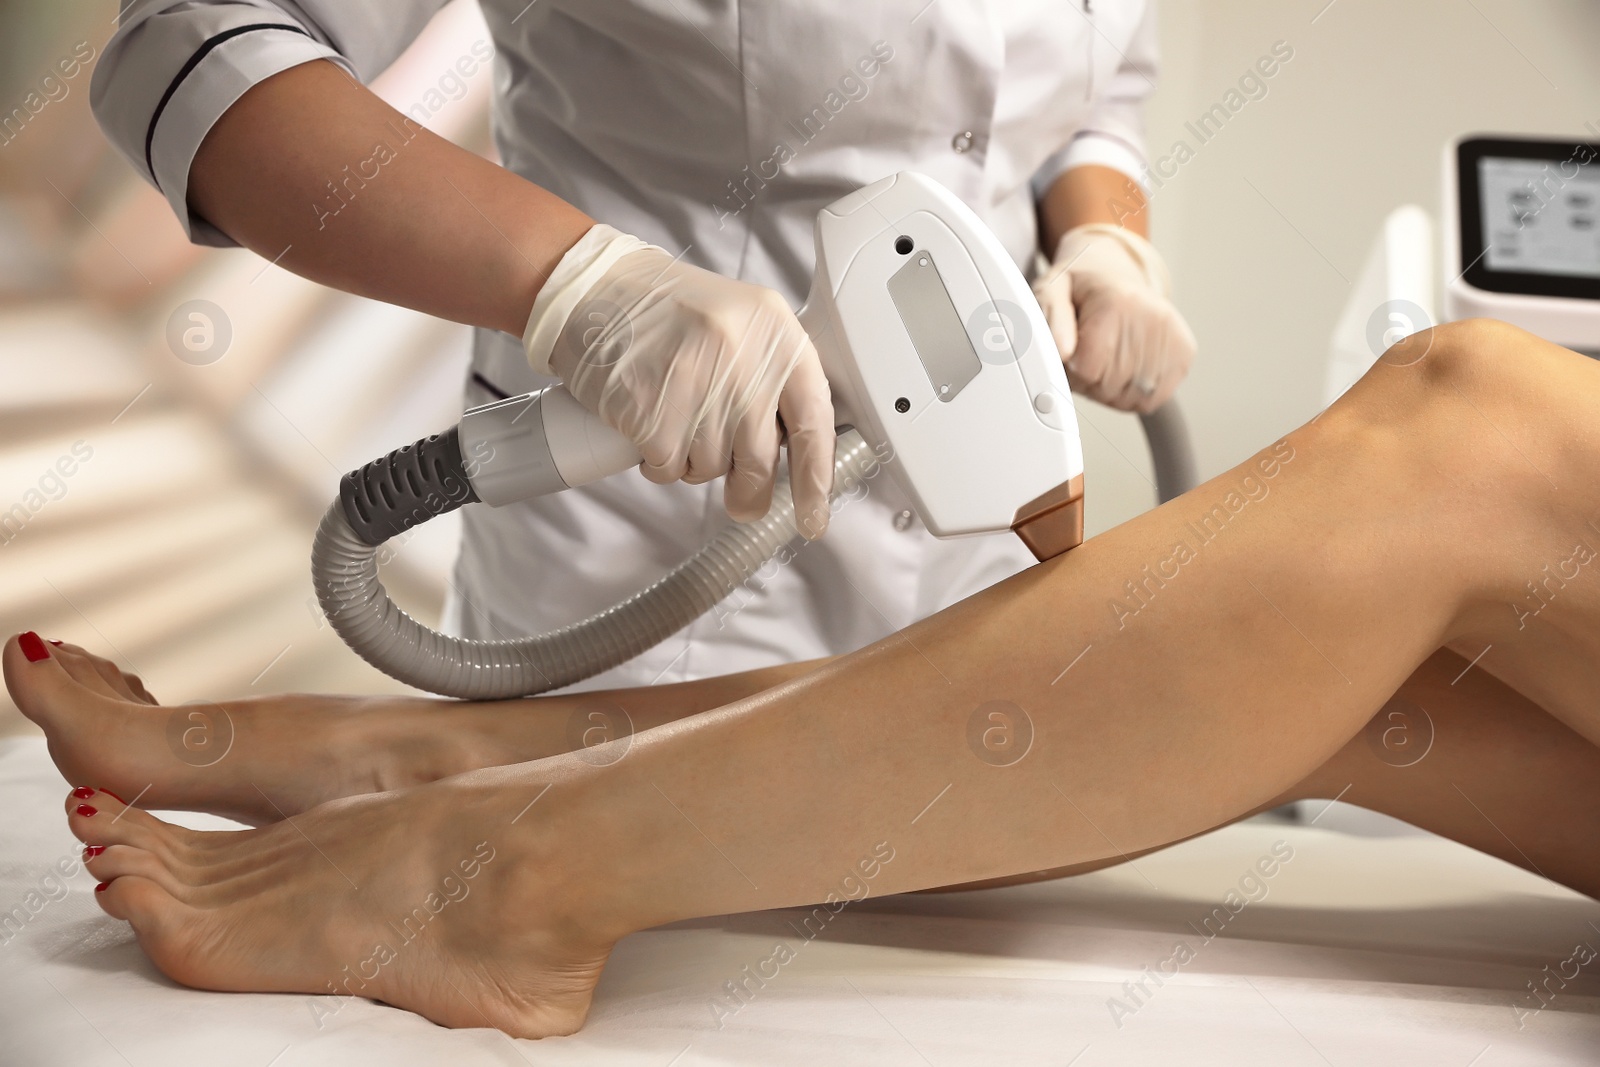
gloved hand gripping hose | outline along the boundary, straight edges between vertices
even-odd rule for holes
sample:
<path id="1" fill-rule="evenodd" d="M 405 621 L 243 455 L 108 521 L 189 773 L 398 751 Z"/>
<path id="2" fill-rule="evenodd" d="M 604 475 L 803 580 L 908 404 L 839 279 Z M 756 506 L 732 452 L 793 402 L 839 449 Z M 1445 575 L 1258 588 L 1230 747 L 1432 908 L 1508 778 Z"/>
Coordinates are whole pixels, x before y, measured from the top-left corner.
<path id="1" fill-rule="evenodd" d="M 629 660 L 683 628 L 734 591 L 798 534 L 792 499 L 784 484 L 777 487 L 769 514 L 757 521 L 726 526 L 708 544 L 653 584 L 617 605 L 578 622 L 538 636 L 504 641 L 479 641 L 446 636 L 415 621 L 393 602 L 379 580 L 377 554 L 384 542 L 412 527 L 477 499 L 461 456 L 456 430 L 402 448 L 343 477 L 339 500 L 328 509 L 317 531 L 312 554 L 313 580 L 322 609 L 338 634 L 370 664 L 407 684 L 442 695 L 467 699 L 500 699 L 541 693 L 580 681 Z M 836 444 L 833 497 L 851 493 L 879 471 L 879 460 L 857 432 L 841 433 Z"/>

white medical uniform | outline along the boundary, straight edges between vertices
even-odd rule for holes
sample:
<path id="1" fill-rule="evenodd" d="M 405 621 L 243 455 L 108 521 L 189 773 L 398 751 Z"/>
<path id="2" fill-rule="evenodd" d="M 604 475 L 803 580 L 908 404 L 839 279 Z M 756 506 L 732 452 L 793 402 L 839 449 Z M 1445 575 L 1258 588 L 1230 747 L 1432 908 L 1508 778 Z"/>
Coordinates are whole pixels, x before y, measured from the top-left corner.
<path id="1" fill-rule="evenodd" d="M 901 169 L 916 169 L 942 182 L 984 218 L 1025 271 L 1036 251 L 1035 195 L 1069 167 L 1095 162 L 1138 177 L 1142 170 L 1142 104 L 1156 77 L 1154 12 L 1140 0 L 481 0 L 496 52 L 493 126 L 504 165 L 613 227 L 641 236 L 706 269 L 778 289 L 798 308 L 810 285 L 815 213 L 838 196 Z M 93 77 L 94 110 L 113 142 L 164 193 L 195 242 L 233 243 L 186 206 L 191 159 L 214 121 L 251 85 L 299 63 L 326 57 L 369 80 L 396 58 L 446 0 L 132 0 Z M 883 636 L 1021 569 L 1033 559 L 1011 534 L 945 542 L 930 537 L 888 478 L 879 478 L 865 497 L 839 507 L 829 533 L 660 646 L 589 684 L 621 685 L 686 679 L 848 651 Z M 725 524 L 721 484 L 654 486 L 635 471 L 550 498 L 496 509 L 469 508 L 456 576 L 455 626 L 469 637 L 504 637 L 544 631 L 611 605 L 667 571 Z M 470 406 L 549 383 L 529 370 L 518 339 L 480 329 L 465 401 Z"/>

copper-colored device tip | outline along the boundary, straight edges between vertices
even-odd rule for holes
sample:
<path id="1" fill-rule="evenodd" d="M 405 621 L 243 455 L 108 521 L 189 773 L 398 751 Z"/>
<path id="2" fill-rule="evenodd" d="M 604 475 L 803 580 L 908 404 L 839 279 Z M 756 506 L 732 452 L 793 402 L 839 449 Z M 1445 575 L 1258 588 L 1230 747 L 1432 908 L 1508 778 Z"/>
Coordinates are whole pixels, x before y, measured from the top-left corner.
<path id="1" fill-rule="evenodd" d="M 1041 562 L 1082 544 L 1084 538 L 1083 475 L 1078 475 L 1018 508 L 1011 528 Z"/>

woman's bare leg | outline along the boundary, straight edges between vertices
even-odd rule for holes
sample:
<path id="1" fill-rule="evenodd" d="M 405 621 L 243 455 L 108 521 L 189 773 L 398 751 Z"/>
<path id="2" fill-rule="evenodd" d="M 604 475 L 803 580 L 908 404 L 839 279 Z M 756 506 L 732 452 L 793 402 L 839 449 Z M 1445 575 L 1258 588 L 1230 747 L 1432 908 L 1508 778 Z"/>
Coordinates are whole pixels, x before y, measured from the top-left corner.
<path id="1" fill-rule="evenodd" d="M 814 669 L 815 661 L 678 684 L 486 704 L 417 698 L 358 698 L 300 695 L 275 696 L 195 706 L 211 716 L 200 746 L 216 743 L 216 711 L 227 710 L 234 741 L 229 763 L 211 763 L 200 748 L 171 750 L 165 730 L 173 709 L 160 707 L 134 676 L 73 645 L 55 651 L 64 679 L 48 671 L 16 671 L 19 695 L 45 716 L 58 764 L 71 781 L 94 782 L 147 808 L 191 808 L 266 823 L 340 797 L 419 785 L 465 771 L 528 761 L 601 744 L 739 700 Z M 1336 755 L 1262 809 L 1296 800 L 1337 797 L 1420 826 L 1600 897 L 1600 856 L 1584 844 L 1600 838 L 1600 749 L 1514 690 L 1451 652 L 1437 651 Z M 1124 862 L 1120 856 L 1091 862 L 955 888 L 974 888 L 1069 876 Z M 136 757 L 144 759 L 160 782 L 131 776 Z"/>
<path id="2" fill-rule="evenodd" d="M 44 730 L 53 760 L 67 781 L 101 787 L 147 808 L 208 811 L 258 825 L 294 815 L 332 799 L 418 785 L 469 770 L 524 762 L 595 745 L 733 702 L 805 673 L 815 664 L 799 663 L 684 683 L 493 702 L 453 701 L 420 696 L 344 696 L 292 694 L 162 706 L 138 677 L 75 645 L 50 645 L 50 662 L 34 669 L 14 636 L 6 645 L 3 657 L 7 687 L 20 710 Z"/>
<path id="3" fill-rule="evenodd" d="M 1457 656 L 1443 651 L 1426 662 L 1386 706 L 1338 754 L 1287 793 L 1283 799 L 1340 798 L 1445 836 L 1600 899 L 1600 784 L 1600 749 L 1530 700 Z"/>
<path id="4" fill-rule="evenodd" d="M 1333 757 L 1435 648 L 1507 628 L 1504 605 L 1522 585 L 1528 557 L 1556 550 L 1600 510 L 1599 367 L 1507 327 L 1470 324 L 1437 330 L 1394 351 L 1337 406 L 1282 444 L 1187 495 L 874 646 L 736 705 L 638 735 L 625 756 L 604 767 L 577 754 L 454 777 L 419 788 L 333 802 L 284 824 L 226 835 L 183 832 L 111 801 L 69 801 L 69 826 L 82 840 L 112 846 L 92 860 L 107 911 L 130 920 L 157 965 L 187 984 L 226 989 L 341 990 L 376 996 L 453 1025 L 493 1024 L 518 1034 L 566 1032 L 579 1025 L 610 946 L 625 933 L 674 919 L 948 885 L 1106 858 L 1178 840 L 1270 802 Z M 1544 612 L 1570 643 L 1539 703 L 1571 723 L 1596 714 L 1580 696 L 1600 690 L 1600 591 L 1576 582 Z M 983 738 L 995 712 L 1032 723 L 1032 743 L 1016 762 Z M 423 932 L 398 944 L 394 917 L 410 915 Z M 1501 670 L 1521 665 L 1513 643 Z"/>
<path id="5" fill-rule="evenodd" d="M 1592 843 L 1600 839 L 1600 749 L 1530 700 L 1453 653 L 1441 650 L 1419 667 L 1392 698 L 1335 755 L 1295 785 L 1243 817 L 1293 801 L 1338 799 L 1385 814 L 1477 849 L 1600 899 L 1600 854 Z M 972 889 L 1081 874 L 1139 857 L 1153 850 L 951 889 Z"/>

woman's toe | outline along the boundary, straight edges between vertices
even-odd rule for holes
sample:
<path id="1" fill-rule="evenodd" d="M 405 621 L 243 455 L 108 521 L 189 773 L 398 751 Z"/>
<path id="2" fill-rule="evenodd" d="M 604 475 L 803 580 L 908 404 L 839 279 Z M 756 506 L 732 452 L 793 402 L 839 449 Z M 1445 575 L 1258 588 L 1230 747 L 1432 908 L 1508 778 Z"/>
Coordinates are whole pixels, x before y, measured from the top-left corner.
<path id="1" fill-rule="evenodd" d="M 104 697 L 114 700 L 128 700 L 133 699 L 124 685 L 119 685 L 116 673 L 108 670 L 90 654 L 80 651 L 73 651 L 64 647 L 51 649 L 51 658 L 58 661 L 75 682 L 84 688 Z"/>
<path id="2" fill-rule="evenodd" d="M 147 694 L 141 696 L 142 684 L 137 692 L 131 683 L 130 676 L 126 675 L 110 661 L 85 652 L 81 658 L 96 675 L 107 688 L 107 696 L 135 703 L 155 703 L 145 698 Z"/>
<path id="3" fill-rule="evenodd" d="M 137 703 L 157 704 L 145 688 L 139 677 L 124 671 L 114 662 L 75 645 L 63 644 L 61 648 L 71 660 L 81 665 L 85 673 L 92 671 L 107 689 L 107 695 Z M 87 679 L 79 678 L 88 685 Z"/>
<path id="4" fill-rule="evenodd" d="M 127 875 L 99 885 L 94 895 L 101 908 L 114 918 L 130 922 L 153 959 L 156 955 L 145 942 L 147 937 L 158 943 L 170 935 L 175 924 L 179 921 L 184 905 L 156 881 L 137 875 Z"/>
<path id="5" fill-rule="evenodd" d="M 142 843 L 152 836 L 165 836 L 176 828 L 170 827 L 145 811 L 126 805 L 112 793 L 90 787 L 79 787 L 67 794 L 65 805 L 69 827 L 80 840 L 87 844 Z"/>
<path id="6" fill-rule="evenodd" d="M 136 674 L 123 672 L 122 677 L 127 684 L 134 699 L 150 705 L 159 706 L 159 702 L 144 685 L 140 676 Z"/>
<path id="7" fill-rule="evenodd" d="M 84 729 L 95 730 L 104 722 L 104 713 L 129 703 L 148 705 L 156 703 L 137 676 L 122 673 L 114 664 L 70 644 L 56 645 L 30 633 L 13 636 L 0 653 L 6 684 L 20 711 L 53 738 L 64 731 L 72 737 Z"/>
<path id="8" fill-rule="evenodd" d="M 86 673 L 94 678 L 94 690 L 104 696 L 105 683 L 93 669 L 85 665 L 74 668 L 68 666 L 74 657 L 48 645 L 35 634 L 20 634 L 9 639 L 0 653 L 7 688 L 20 711 L 28 718 L 49 732 L 59 725 L 59 720 L 71 709 L 72 701 L 64 698 L 73 693 L 82 693 L 84 685 L 74 674 Z"/>
<path id="9" fill-rule="evenodd" d="M 100 883 L 107 883 L 129 877 L 143 878 L 155 883 L 171 896 L 180 900 L 189 900 L 192 896 L 192 888 L 183 877 L 155 853 L 145 849 L 123 844 L 87 846 L 85 850 L 85 867 Z"/>

